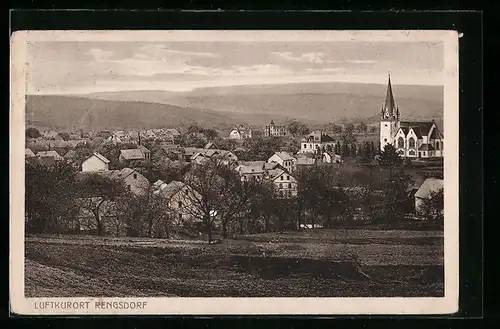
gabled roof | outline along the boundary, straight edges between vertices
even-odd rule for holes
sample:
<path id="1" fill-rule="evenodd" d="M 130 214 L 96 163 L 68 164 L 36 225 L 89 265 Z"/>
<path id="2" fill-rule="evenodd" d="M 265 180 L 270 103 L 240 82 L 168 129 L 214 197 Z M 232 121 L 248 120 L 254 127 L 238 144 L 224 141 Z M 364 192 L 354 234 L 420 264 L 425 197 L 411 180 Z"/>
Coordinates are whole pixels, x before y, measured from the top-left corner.
<path id="1" fill-rule="evenodd" d="M 390 76 L 388 78 L 388 83 L 387 88 L 385 101 L 383 109 L 384 114 L 387 110 L 391 119 L 395 114 L 396 114 L 397 110 L 394 98 Z"/>
<path id="2" fill-rule="evenodd" d="M 418 150 L 421 151 L 431 151 L 435 150 L 433 146 L 430 144 L 425 143 L 420 146 Z"/>
<path id="3" fill-rule="evenodd" d="M 296 159 L 287 152 L 279 151 L 281 152 L 275 152 L 275 156 L 276 155 L 282 159 L 282 160 L 286 161 L 290 160 L 294 160 Z"/>
<path id="4" fill-rule="evenodd" d="M 54 159 L 58 159 L 63 158 L 55 151 L 51 150 L 49 151 L 41 151 L 36 154 L 37 157 L 53 157 Z"/>
<path id="5" fill-rule="evenodd" d="M 416 128 L 420 129 L 420 133 L 423 135 L 427 136 L 428 135 L 431 128 L 434 124 L 435 123 L 431 121 L 429 122 L 425 121 L 419 122 L 401 121 L 400 123 L 400 127 L 414 128 L 412 129 L 416 131 Z"/>
<path id="6" fill-rule="evenodd" d="M 99 153 L 95 152 L 97 153 L 95 153 L 92 155 L 96 157 L 105 163 L 109 163 L 111 161 L 109 160 Z"/>
<path id="7" fill-rule="evenodd" d="M 433 139 L 439 139 L 443 138 L 443 134 L 436 128 L 438 127 L 435 127 L 432 132 L 430 138 Z"/>
<path id="8" fill-rule="evenodd" d="M 427 178 L 420 187 L 415 194 L 415 197 L 422 198 L 428 198 L 431 192 L 436 192 L 438 191 L 444 187 L 444 182 L 442 179 L 432 178 Z"/>
<path id="9" fill-rule="evenodd" d="M 209 149 L 215 146 L 214 145 L 212 142 L 208 142 L 204 147 L 205 149 Z"/>
<path id="10" fill-rule="evenodd" d="M 75 150 L 71 149 L 64 155 L 64 158 L 71 158 L 76 156 L 77 154 Z"/>
<path id="11" fill-rule="evenodd" d="M 25 156 L 28 157 L 33 157 L 35 156 L 34 152 L 30 149 L 29 148 L 25 148 Z"/>
<path id="12" fill-rule="evenodd" d="M 144 146 L 143 145 L 139 145 L 138 148 L 140 150 L 144 153 L 148 153 L 150 152 L 149 149 L 148 149 Z"/>
<path id="13" fill-rule="evenodd" d="M 144 153 L 139 149 L 126 149 L 124 150 L 120 150 L 120 154 L 124 159 L 129 160 L 140 160 L 144 159 Z"/>
<path id="14" fill-rule="evenodd" d="M 286 171 L 282 169 L 278 168 L 277 169 L 273 169 L 268 171 L 269 177 L 272 179 L 270 180 L 275 180 L 283 174 L 287 173 L 290 177 L 294 177 L 291 175 Z"/>
<path id="15" fill-rule="evenodd" d="M 180 192 L 183 188 L 187 187 L 188 186 L 184 183 L 179 181 L 172 181 L 171 183 L 165 184 L 166 183 L 161 184 L 157 190 L 156 189 L 157 193 L 161 193 L 161 195 L 168 199 L 172 198 L 176 193 Z"/>

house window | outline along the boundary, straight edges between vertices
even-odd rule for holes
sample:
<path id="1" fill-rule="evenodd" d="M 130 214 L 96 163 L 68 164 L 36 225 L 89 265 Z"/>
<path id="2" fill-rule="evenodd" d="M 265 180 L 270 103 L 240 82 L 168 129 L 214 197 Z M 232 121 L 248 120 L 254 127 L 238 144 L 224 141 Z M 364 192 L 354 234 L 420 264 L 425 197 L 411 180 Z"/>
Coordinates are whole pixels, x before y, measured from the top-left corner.
<path id="1" fill-rule="evenodd" d="M 281 189 L 283 188 L 283 184 L 281 182 L 279 185 L 280 190 Z"/>
<path id="2" fill-rule="evenodd" d="M 303 148 L 306 149 L 307 148 L 307 144 L 303 144 Z"/>
<path id="3" fill-rule="evenodd" d="M 287 180 L 291 179 L 290 178 L 290 176 L 287 176 Z"/>
<path id="4" fill-rule="evenodd" d="M 288 188 L 291 189 L 292 188 L 292 184 L 290 183 L 288 183 Z"/>
<path id="5" fill-rule="evenodd" d="M 179 201 L 178 203 L 178 207 L 181 208 L 182 208 L 183 205 L 182 201 Z"/>
<path id="6" fill-rule="evenodd" d="M 387 142 L 387 138 L 384 138 L 384 142 Z"/>
<path id="7" fill-rule="evenodd" d="M 404 148 L 404 141 L 402 137 L 399 137 L 398 140 L 398 147 L 400 148 Z"/>
<path id="8" fill-rule="evenodd" d="M 280 180 L 281 178 L 282 182 L 284 180 L 284 176 L 281 176 Z"/>
<path id="9" fill-rule="evenodd" d="M 440 144 L 438 140 L 436 143 L 436 150 L 440 150 Z"/>
<path id="10" fill-rule="evenodd" d="M 385 124 L 385 128 L 386 127 L 389 125 Z"/>
<path id="11" fill-rule="evenodd" d="M 415 141 L 413 137 L 412 136 L 409 140 L 409 146 L 410 148 L 414 148 L 415 146 Z"/>
<path id="12" fill-rule="evenodd" d="M 135 179 L 137 179 L 137 175 L 135 172 L 133 175 L 134 180 Z"/>
<path id="13" fill-rule="evenodd" d="M 260 179 L 260 175 L 257 175 L 257 179 L 259 180 Z"/>

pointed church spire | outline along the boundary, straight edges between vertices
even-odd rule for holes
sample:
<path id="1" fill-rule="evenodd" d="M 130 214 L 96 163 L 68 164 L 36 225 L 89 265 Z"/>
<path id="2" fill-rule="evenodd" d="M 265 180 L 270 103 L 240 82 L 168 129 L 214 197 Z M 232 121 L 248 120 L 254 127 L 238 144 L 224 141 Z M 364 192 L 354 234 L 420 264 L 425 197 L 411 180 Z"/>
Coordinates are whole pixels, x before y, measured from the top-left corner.
<path id="1" fill-rule="evenodd" d="M 393 94 L 390 76 L 389 72 L 388 78 L 388 82 L 386 96 L 384 107 L 385 117 L 391 120 L 394 116 L 396 108 Z"/>

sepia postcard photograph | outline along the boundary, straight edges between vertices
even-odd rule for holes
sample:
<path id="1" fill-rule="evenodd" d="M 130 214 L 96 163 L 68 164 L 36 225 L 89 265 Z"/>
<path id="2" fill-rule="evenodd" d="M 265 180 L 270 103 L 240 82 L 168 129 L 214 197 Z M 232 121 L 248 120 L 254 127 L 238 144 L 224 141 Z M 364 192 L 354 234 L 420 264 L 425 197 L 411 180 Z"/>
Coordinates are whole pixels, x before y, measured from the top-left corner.
<path id="1" fill-rule="evenodd" d="M 167 30 L 163 31 L 18 31 L 11 36 L 10 184 L 10 312 L 28 315 L 126 315 L 267 314 L 449 314 L 458 311 L 458 201 L 458 33 L 453 31 L 305 31 Z"/>

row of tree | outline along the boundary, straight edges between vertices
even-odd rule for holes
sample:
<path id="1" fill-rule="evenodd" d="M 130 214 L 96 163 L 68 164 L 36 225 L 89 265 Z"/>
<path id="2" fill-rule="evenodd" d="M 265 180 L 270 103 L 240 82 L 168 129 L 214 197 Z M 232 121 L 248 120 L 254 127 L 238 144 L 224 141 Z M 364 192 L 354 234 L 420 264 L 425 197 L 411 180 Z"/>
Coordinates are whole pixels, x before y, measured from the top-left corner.
<path id="1" fill-rule="evenodd" d="M 268 231 L 296 230 L 303 224 L 320 224 L 324 227 L 332 227 L 361 217 L 364 222 L 381 222 L 391 223 L 399 221 L 412 210 L 413 200 L 408 198 L 408 189 L 412 183 L 411 179 L 398 164 L 397 155 L 384 153 L 389 151 L 384 149 L 381 159 L 383 165 L 389 167 L 389 176 L 382 182 L 377 182 L 370 172 L 350 182 L 340 173 L 329 166 L 320 165 L 293 173 L 297 181 L 297 194 L 288 198 L 281 198 L 272 183 L 264 180 L 243 182 L 235 171 L 215 159 L 203 165 L 193 165 L 181 178 L 193 192 L 185 195 L 184 203 L 191 219 L 183 228 L 195 233 L 204 233 L 210 242 L 215 234 L 220 234 L 224 237 Z M 50 167 L 28 163 L 26 167 L 26 226 L 28 232 L 57 232 L 67 230 L 95 229 L 98 235 L 123 232 L 130 236 L 169 236 L 169 232 L 180 228 L 176 226 L 175 210 L 169 208 L 166 200 L 153 192 L 151 188 L 141 195 L 132 194 L 124 184 L 102 175 L 88 175 L 78 179 L 74 168 L 62 162 Z M 442 210 L 442 195 L 438 193 L 423 204 L 430 218 L 437 218 Z"/>

